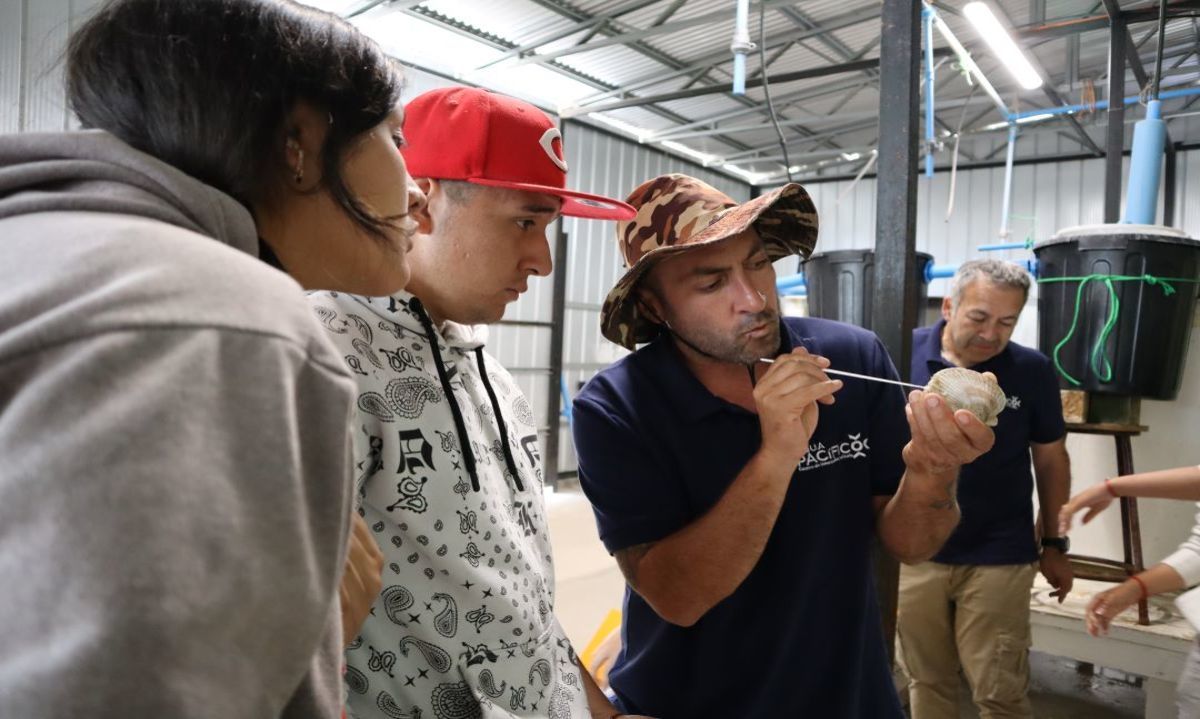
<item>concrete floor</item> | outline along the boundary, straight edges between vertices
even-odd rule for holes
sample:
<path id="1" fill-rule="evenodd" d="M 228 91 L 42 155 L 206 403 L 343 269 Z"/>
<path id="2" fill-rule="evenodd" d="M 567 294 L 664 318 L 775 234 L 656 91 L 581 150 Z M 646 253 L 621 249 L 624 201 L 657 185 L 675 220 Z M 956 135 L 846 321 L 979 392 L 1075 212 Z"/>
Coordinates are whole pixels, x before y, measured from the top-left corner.
<path id="1" fill-rule="evenodd" d="M 615 562 L 600 543 L 590 505 L 577 486 L 546 495 L 547 511 L 554 554 L 556 581 L 556 613 L 574 647 L 580 651 L 587 646 L 609 610 L 620 610 L 624 589 L 624 580 Z"/>
<path id="2" fill-rule="evenodd" d="M 604 549 L 598 538 L 592 513 L 585 497 L 568 483 L 564 489 L 547 495 L 547 510 L 555 556 L 556 578 L 556 613 L 574 646 L 581 651 L 590 641 L 608 612 L 621 607 L 624 583 L 616 564 Z M 1076 662 L 1035 652 L 1031 656 L 1032 684 L 1030 693 L 1037 719 L 1131 719 L 1142 716 L 1144 693 L 1130 677 L 1100 669 L 1090 674 L 1079 673 Z M 979 716 L 969 701 L 969 693 L 964 683 L 961 712 L 962 719 L 973 719 Z"/>
<path id="3" fill-rule="evenodd" d="M 1137 719 L 1143 716 L 1144 694 L 1141 688 L 1132 683 L 1133 678 L 1124 676 L 1111 676 L 1104 670 L 1088 673 L 1081 672 L 1079 666 L 1073 661 L 1033 651 L 1030 656 L 1031 674 L 1031 687 L 1030 696 L 1034 716 L 1038 719 Z M 969 689 L 964 680 L 960 693 L 960 719 L 978 719 L 979 714 L 969 699 Z"/>

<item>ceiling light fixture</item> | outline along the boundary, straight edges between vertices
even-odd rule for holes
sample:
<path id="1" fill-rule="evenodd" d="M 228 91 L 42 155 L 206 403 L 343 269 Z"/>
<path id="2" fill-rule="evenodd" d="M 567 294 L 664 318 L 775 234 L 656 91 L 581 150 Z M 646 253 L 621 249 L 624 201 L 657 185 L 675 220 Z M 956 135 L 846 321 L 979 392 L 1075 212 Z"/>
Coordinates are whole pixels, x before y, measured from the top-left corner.
<path id="1" fill-rule="evenodd" d="M 726 163 L 720 166 L 726 171 L 737 175 L 743 178 L 751 185 L 758 185 L 766 178 L 770 176 L 768 173 L 760 173 L 751 171 L 737 166 L 730 163 Z"/>
<path id="2" fill-rule="evenodd" d="M 588 115 L 591 120 L 596 121 L 634 137 L 638 143 L 644 143 L 652 133 L 648 130 L 623 121 L 618 119 L 609 117 L 598 113 Z M 560 108 L 559 114 L 562 115 L 562 109 Z"/>
<path id="3" fill-rule="evenodd" d="M 1036 89 L 1042 86 L 1043 81 L 1026 56 L 1016 44 L 1008 31 L 996 17 L 987 3 L 977 0 L 964 6 L 963 13 L 974 26 L 977 32 L 1022 87 L 1026 89 Z"/>
<path id="4" fill-rule="evenodd" d="M 699 151 L 675 141 L 668 140 L 660 143 L 662 147 L 684 155 L 697 161 L 706 167 L 710 165 L 721 161 L 721 158 L 715 155 Z"/>

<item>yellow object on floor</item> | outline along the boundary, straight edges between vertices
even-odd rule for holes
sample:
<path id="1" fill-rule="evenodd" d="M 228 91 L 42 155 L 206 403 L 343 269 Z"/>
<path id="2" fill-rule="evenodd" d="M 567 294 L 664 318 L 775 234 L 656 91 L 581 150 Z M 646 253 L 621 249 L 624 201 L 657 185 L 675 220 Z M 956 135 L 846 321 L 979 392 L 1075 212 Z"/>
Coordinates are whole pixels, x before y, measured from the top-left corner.
<path id="1" fill-rule="evenodd" d="M 601 689 L 605 691 L 608 687 L 608 671 L 619 652 L 621 647 L 620 631 L 622 615 L 619 610 L 613 609 L 608 612 L 590 641 L 580 655 L 580 659 Z"/>

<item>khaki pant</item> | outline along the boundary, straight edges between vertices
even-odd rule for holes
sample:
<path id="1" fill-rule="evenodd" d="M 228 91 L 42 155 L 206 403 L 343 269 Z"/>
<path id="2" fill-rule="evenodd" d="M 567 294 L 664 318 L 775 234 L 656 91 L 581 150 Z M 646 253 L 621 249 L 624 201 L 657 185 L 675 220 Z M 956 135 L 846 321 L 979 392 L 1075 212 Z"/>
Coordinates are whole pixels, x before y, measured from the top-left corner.
<path id="1" fill-rule="evenodd" d="M 909 679 L 910 706 L 913 719 L 958 719 L 959 667 L 965 675 L 981 719 L 1033 717 L 1029 700 L 1030 594 L 1037 564 L 987 566 L 977 565 L 954 566 L 930 562 L 901 568 L 897 625 L 901 659 Z"/>

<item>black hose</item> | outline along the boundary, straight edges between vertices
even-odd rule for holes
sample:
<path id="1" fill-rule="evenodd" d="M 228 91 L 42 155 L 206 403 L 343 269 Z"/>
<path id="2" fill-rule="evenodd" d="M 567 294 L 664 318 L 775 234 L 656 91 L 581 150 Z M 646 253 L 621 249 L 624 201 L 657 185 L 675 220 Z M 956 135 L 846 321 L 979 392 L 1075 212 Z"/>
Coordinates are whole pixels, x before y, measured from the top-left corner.
<path id="1" fill-rule="evenodd" d="M 785 169 L 788 182 L 792 182 L 792 171 L 786 142 L 778 121 L 771 97 L 768 79 L 768 70 L 765 58 L 765 23 L 766 3 L 760 5 L 760 25 L 759 29 L 760 39 L 759 45 L 760 65 L 760 71 L 762 75 L 764 93 L 770 116 L 778 137 L 785 165 Z"/>

